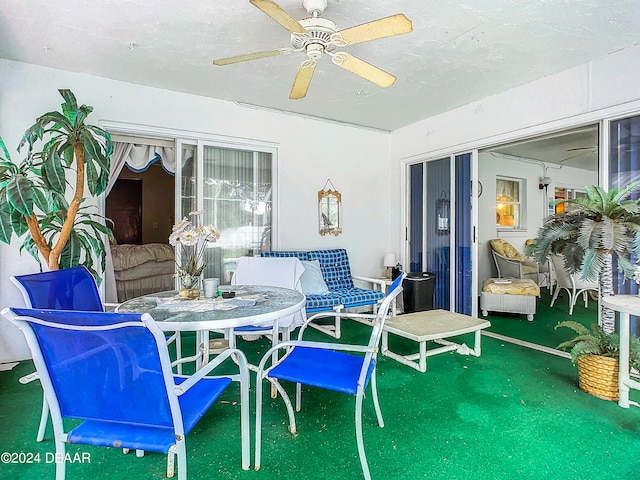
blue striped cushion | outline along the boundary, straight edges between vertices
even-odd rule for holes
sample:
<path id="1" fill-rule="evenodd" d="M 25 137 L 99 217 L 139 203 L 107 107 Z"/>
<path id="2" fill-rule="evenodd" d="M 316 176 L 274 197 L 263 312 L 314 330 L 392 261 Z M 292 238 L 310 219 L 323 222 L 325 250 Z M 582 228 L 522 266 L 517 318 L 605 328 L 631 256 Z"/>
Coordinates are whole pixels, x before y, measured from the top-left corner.
<path id="1" fill-rule="evenodd" d="M 304 251 L 264 251 L 259 254 L 263 257 L 295 257 L 302 261 L 306 261 L 310 260 L 308 252 Z"/>
<path id="2" fill-rule="evenodd" d="M 344 305 L 347 308 L 365 305 L 375 304 L 385 296 L 381 291 L 375 290 L 369 290 L 357 288 L 346 290 L 342 290 L 335 293 L 340 294 L 340 303 Z"/>
<path id="3" fill-rule="evenodd" d="M 309 261 L 318 260 L 320 265 L 323 277 L 330 291 L 328 295 L 307 295 L 306 307 L 308 312 L 330 310 L 341 304 L 346 308 L 375 304 L 383 298 L 384 294 L 377 290 L 368 290 L 355 287 L 353 281 L 347 251 L 343 249 L 324 249 L 311 251 L 265 251 L 260 253 L 262 257 L 295 257 L 301 260 Z"/>
<path id="4" fill-rule="evenodd" d="M 329 294 L 323 295 L 306 295 L 306 307 L 307 311 L 312 310 L 330 310 L 337 306 L 342 304 L 341 299 L 341 292 L 330 292 Z"/>
<path id="5" fill-rule="evenodd" d="M 348 257 L 345 249 L 327 249 L 325 250 L 317 250 L 308 252 L 309 259 L 319 261 L 325 281 L 330 291 L 347 290 L 354 288 Z"/>

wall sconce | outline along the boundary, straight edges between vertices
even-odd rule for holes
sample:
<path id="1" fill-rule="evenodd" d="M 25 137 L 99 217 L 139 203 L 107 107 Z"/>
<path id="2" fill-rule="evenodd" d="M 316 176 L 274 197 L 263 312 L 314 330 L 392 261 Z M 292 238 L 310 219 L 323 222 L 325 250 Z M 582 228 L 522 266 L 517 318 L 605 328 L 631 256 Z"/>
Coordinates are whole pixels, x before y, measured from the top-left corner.
<path id="1" fill-rule="evenodd" d="M 547 189 L 550 184 L 551 184 L 552 180 L 550 177 L 544 176 L 546 177 L 542 178 L 539 184 L 539 188 L 540 190 L 544 189 L 545 191 L 545 193 L 547 193 Z"/>

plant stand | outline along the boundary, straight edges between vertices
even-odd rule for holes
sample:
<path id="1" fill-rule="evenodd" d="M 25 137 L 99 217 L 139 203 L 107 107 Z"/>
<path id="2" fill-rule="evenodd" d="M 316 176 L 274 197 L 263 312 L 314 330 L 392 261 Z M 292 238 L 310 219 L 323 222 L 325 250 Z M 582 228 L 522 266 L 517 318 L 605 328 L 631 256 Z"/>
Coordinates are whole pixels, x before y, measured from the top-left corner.
<path id="1" fill-rule="evenodd" d="M 580 389 L 589 394 L 602 399 L 616 402 L 619 398 L 618 376 L 619 368 L 619 362 L 617 358 L 600 356 L 601 355 L 587 355 L 578 360 L 578 367 L 579 385 Z"/>

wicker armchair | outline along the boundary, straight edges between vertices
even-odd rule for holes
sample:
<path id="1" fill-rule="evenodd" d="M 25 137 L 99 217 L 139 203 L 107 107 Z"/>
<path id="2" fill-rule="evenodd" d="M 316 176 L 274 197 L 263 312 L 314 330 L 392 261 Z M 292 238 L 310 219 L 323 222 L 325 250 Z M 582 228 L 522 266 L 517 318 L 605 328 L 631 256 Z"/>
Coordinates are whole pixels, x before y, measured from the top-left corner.
<path id="1" fill-rule="evenodd" d="M 529 279 L 533 280 L 536 284 L 540 284 L 540 272 L 537 264 L 529 260 L 516 249 L 507 241 L 500 239 L 491 239 L 490 243 L 492 255 L 496 266 L 498 278 L 512 278 Z"/>

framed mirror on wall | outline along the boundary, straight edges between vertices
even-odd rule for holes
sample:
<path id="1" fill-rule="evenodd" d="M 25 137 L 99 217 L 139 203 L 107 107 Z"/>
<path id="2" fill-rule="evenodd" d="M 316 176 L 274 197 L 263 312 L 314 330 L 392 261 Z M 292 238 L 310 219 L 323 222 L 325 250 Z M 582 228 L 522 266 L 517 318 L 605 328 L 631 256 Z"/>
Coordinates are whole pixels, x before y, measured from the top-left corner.
<path id="1" fill-rule="evenodd" d="M 329 178 L 322 190 L 318 192 L 318 208 L 319 230 L 320 235 L 327 235 L 331 234 L 336 236 L 342 233 L 341 194 L 335 188 Z"/>
<path id="2" fill-rule="evenodd" d="M 436 231 L 437 235 L 449 235 L 450 231 L 449 221 L 450 213 L 450 202 L 444 190 L 436 202 L 436 219 L 437 217 Z"/>

